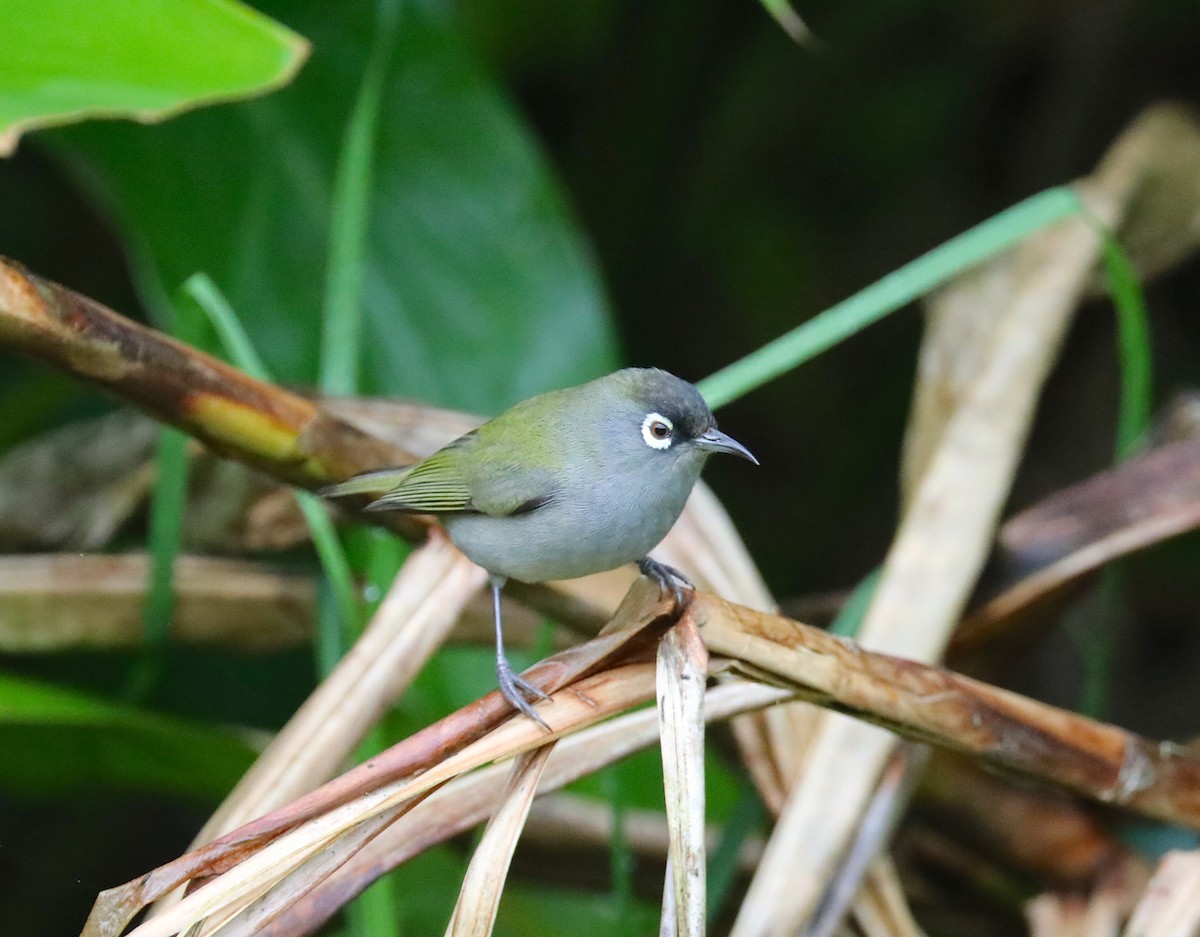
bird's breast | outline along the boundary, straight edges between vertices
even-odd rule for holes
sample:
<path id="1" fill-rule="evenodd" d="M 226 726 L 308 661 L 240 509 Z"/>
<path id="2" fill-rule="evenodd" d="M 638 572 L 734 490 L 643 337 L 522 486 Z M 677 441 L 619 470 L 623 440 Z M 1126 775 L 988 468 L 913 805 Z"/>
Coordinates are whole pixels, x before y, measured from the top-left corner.
<path id="1" fill-rule="evenodd" d="M 655 489 L 649 497 L 640 497 L 637 491 L 604 490 L 594 486 L 572 497 L 560 491 L 550 503 L 527 514 L 504 517 L 464 514 L 445 518 L 448 535 L 469 558 L 490 573 L 528 582 L 576 578 L 619 567 L 642 558 L 660 542 L 680 515 L 691 486 L 682 491 Z"/>

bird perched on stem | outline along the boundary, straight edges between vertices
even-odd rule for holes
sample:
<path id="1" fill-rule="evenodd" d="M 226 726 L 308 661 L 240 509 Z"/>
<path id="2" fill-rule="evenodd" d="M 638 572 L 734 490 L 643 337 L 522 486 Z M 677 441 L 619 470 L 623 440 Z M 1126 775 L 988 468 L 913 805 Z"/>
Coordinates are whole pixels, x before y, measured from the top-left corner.
<path id="1" fill-rule="evenodd" d="M 545 693 L 513 672 L 504 653 L 500 593 L 508 579 L 530 582 L 578 578 L 636 561 L 641 571 L 681 600 L 681 589 L 691 587 L 684 575 L 648 556 L 675 523 L 708 458 L 714 452 L 730 453 L 758 463 L 745 447 L 718 429 L 713 414 L 695 386 L 662 370 L 628 368 L 576 387 L 548 392 L 518 404 L 412 466 L 369 472 L 324 490 L 325 496 L 378 495 L 366 508 L 436 515 L 462 553 L 489 572 L 494 604 L 497 678 L 503 697 L 518 710 L 546 727 L 529 700 L 547 698 Z"/>

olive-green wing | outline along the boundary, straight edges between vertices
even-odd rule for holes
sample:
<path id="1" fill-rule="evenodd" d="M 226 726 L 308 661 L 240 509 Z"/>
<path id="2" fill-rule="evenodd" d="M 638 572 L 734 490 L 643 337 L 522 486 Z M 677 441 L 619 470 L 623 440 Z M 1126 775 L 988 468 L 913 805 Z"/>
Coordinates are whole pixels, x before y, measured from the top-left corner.
<path id="1" fill-rule="evenodd" d="M 367 510 L 397 510 L 415 513 L 441 514 L 473 510 L 470 488 L 461 470 L 459 447 L 452 445 L 437 452 L 408 470 L 393 487 L 368 506 Z"/>

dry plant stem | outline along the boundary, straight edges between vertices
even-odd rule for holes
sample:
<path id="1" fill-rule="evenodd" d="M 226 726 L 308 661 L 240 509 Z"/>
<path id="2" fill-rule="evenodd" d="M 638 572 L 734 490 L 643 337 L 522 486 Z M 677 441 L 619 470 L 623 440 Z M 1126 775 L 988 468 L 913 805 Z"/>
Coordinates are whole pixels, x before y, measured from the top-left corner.
<path id="1" fill-rule="evenodd" d="M 487 574 L 469 561 L 440 533 L 434 533 L 405 563 L 363 635 L 292 718 L 199 833 L 194 845 L 204 844 L 304 794 L 333 776 L 387 709 L 394 703 L 446 636 L 464 605 L 484 584 Z"/>
<path id="2" fill-rule="evenodd" d="M 297 937 L 315 932 L 321 925 L 380 876 L 437 843 L 470 829 L 490 816 L 499 798 L 507 765 L 496 764 L 458 778 L 432 794 L 427 801 L 389 827 L 327 881 L 287 912 L 261 937 Z M 551 756 L 538 793 L 555 790 L 654 744 L 659 739 L 657 712 L 651 708 L 625 714 L 562 739 Z M 790 691 L 740 680 L 708 690 L 704 713 L 709 720 L 719 720 L 791 699 Z"/>
<path id="3" fill-rule="evenodd" d="M 698 588 L 761 611 L 775 611 L 776 605 L 727 514 L 709 489 L 702 484 L 697 486 L 688 502 L 687 509 L 667 538 L 655 552 L 672 565 L 688 574 Z M 732 722 L 732 730 L 745 764 L 763 800 L 774 813 L 782 808 L 786 791 L 799 771 L 817 711 L 805 703 L 797 702 L 746 715 Z"/>
<path id="4" fill-rule="evenodd" d="M 669 852 L 666 859 L 659 926 L 659 937 L 676 937 L 680 928 L 677 893 L 675 883 L 674 858 Z"/>
<path id="5" fill-rule="evenodd" d="M 0 649 L 21 654 L 85 647 L 113 648 L 137 646 L 143 639 L 142 611 L 150 567 L 145 553 L 113 555 L 48 554 L 0 557 Z M 176 558 L 173 583 L 176 599 L 171 619 L 171 641 L 232 648 L 248 652 L 261 652 L 291 647 L 311 640 L 315 588 L 309 576 L 269 568 L 260 563 L 184 555 Z"/>
<path id="6" fill-rule="evenodd" d="M 1027 240 L 1006 261 L 1015 273 L 1002 309 L 989 309 L 982 302 L 977 314 L 995 315 L 968 380 L 956 389 L 952 409 L 924 428 L 907 476 L 906 509 L 859 636 L 865 646 L 926 661 L 939 657 L 981 569 L 1029 427 L 1037 397 L 1060 348 L 1067 325 L 1099 255 L 1100 240 L 1084 219 L 1072 219 Z M 852 836 L 894 742 L 886 734 L 835 717 L 825 717 L 814 735 L 804 776 L 791 794 L 732 931 L 733 937 L 792 934 L 809 916 Z M 1112 150 L 1093 178 L 1077 186 L 1082 200 L 1103 225 L 1113 226 L 1132 195 L 1150 155 L 1136 128 Z"/>
<path id="7" fill-rule="evenodd" d="M 184 883 L 224 872 L 288 830 L 384 785 L 430 768 L 481 737 L 511 714 L 508 706 L 497 691 L 421 731 L 315 791 L 129 883 L 101 893 L 84 932 L 88 934 L 117 934 L 145 906 Z M 622 655 L 637 652 L 664 630 L 675 610 L 645 581 L 632 590 L 608 629 L 594 640 L 543 661 L 525 675 L 551 693 L 582 675 L 604 667 Z"/>
<path id="8" fill-rule="evenodd" d="M 446 932 L 447 937 L 490 937 L 513 854 L 554 743 L 523 752 L 514 762 L 499 807 L 493 815 L 473 856 L 461 886 L 459 898 Z"/>
<path id="9" fill-rule="evenodd" d="M 855 920 L 865 937 L 926 937 L 914 919 L 902 889 L 896 869 L 891 860 L 882 858 L 875 861 L 869 870 L 854 908 Z"/>
<path id="10" fill-rule="evenodd" d="M 1164 856 L 1143 896 L 1135 907 L 1123 933 L 1125 937 L 1191 937 L 1200 932 L 1200 851 L 1175 851 Z"/>
<path id="11" fill-rule="evenodd" d="M 947 654 L 975 662 L 1001 639 L 1012 642 L 1012 621 L 1109 562 L 1163 540 L 1200 527 L 1200 438 L 1163 446 L 1048 497 L 1005 523 L 1000 538 L 1005 562 L 1023 572 L 1021 577 L 965 618 L 954 635 Z"/>
<path id="12" fill-rule="evenodd" d="M 888 726 L 911 737 L 970 754 L 982 762 L 1146 815 L 1200 829 L 1200 762 L 1169 745 L 1152 743 L 1118 728 L 1096 723 L 932 666 L 871 653 L 815 629 L 697 593 L 685 614 L 694 619 L 709 648 L 791 687 L 798 695 Z M 191 878 L 220 875 L 170 911 L 135 930 L 136 937 L 163 937 L 208 915 L 227 920 L 274 888 L 297 894 L 288 872 L 299 874 L 320 850 L 361 843 L 363 824 L 383 815 L 389 823 L 438 786 L 486 763 L 545 744 L 548 736 L 529 720 L 511 719 L 481 738 L 466 726 L 486 724 L 487 698 L 406 741 L 298 803 L 100 898 L 85 933 L 90 937 L 114 937 L 143 903 Z M 559 692 L 540 711 L 555 729 L 550 739 L 576 731 L 651 697 L 654 685 L 648 664 L 635 663 L 600 671 Z M 591 664 L 581 667 L 563 654 L 532 672 L 596 670 L 621 647 L 646 649 L 645 640 L 657 640 L 670 618 L 653 585 L 641 583 L 614 622 L 616 629 L 574 653 Z M 440 816 L 437 830 L 423 833 L 426 843 L 449 835 Z M 780 699 L 787 695 L 775 690 L 762 699 Z M 480 739 L 463 748 L 466 737 Z"/>
<path id="13" fill-rule="evenodd" d="M 404 816 L 424 798 L 418 796 L 409 801 L 371 817 L 356 826 L 351 833 L 332 840 L 323 848 L 310 854 L 302 862 L 290 865 L 291 871 L 262 892 L 256 899 L 241 907 L 233 906 L 225 914 L 211 917 L 201 925 L 195 926 L 188 931 L 188 937 L 257 937 L 273 924 L 277 919 L 333 874 L 360 850 L 400 817 Z"/>
<path id="14" fill-rule="evenodd" d="M 665 887 L 663 920 L 672 919 L 674 937 L 701 937 L 705 933 L 706 893 L 704 698 L 709 655 L 691 617 L 686 613 L 677 626 L 671 629 L 660 642 L 657 656 L 656 683 L 661 732 L 666 811 L 670 836 L 668 857 L 670 870 Z"/>
<path id="15" fill-rule="evenodd" d="M 208 919 L 221 920 L 236 915 L 270 889 L 292 891 L 292 872 L 304 872 L 306 863 L 328 849 L 340 849 L 345 842 L 360 843 L 363 823 L 391 822 L 420 798 L 453 778 L 502 757 L 527 751 L 651 698 L 654 688 L 645 664 L 633 664 L 603 672 L 555 695 L 552 708 L 543 702 L 541 715 L 553 726 L 548 736 L 542 727 L 527 718 L 512 719 L 464 749 L 430 766 L 426 771 L 378 787 L 284 833 L 159 916 L 134 929 L 128 937 L 166 937 Z"/>
<path id="16" fill-rule="evenodd" d="M 929 750 L 924 746 L 907 743 L 898 747 L 889 762 L 847 853 L 829 884 L 813 917 L 801 932 L 801 937 L 830 937 L 839 929 L 875 862 L 875 857 L 881 853 L 889 839 L 899 816 L 907 805 L 916 777 L 923 770 Z"/>
<path id="17" fill-rule="evenodd" d="M 934 666 L 864 650 L 851 642 L 789 620 L 734 606 L 700 593 L 689 607 L 711 652 L 722 654 L 770 674 L 810 700 L 886 727 L 909 738 L 970 755 L 976 760 L 1126 810 L 1200 830 L 1200 761 L 1173 744 L 1145 739 L 1117 726 L 1096 722 Z"/>
<path id="18" fill-rule="evenodd" d="M 15 349 L 91 381 L 139 407 L 161 421 L 177 426 L 223 455 L 249 463 L 282 480 L 308 487 L 339 480 L 364 469 L 413 461 L 409 453 L 363 433 L 334 418 L 311 401 L 256 380 L 218 360 L 120 316 L 100 304 L 27 271 L 18 264 L 0 259 L 0 346 Z"/>

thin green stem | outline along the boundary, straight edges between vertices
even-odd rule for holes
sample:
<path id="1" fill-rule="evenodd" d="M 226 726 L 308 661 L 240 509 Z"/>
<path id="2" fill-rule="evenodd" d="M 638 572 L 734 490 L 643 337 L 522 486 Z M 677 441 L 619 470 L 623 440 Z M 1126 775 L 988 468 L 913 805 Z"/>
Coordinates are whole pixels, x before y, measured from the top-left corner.
<path id="1" fill-rule="evenodd" d="M 1074 190 L 1063 187 L 1044 191 L 998 214 L 914 260 L 778 338 L 700 382 L 699 389 L 712 408 L 719 408 L 807 361 L 892 312 L 904 306 L 971 267 L 1008 248 L 1035 231 L 1080 212 L 1083 208 Z"/>
<path id="2" fill-rule="evenodd" d="M 357 623 L 360 615 L 359 604 L 350 567 L 331 520 L 319 498 L 297 490 L 294 494 L 307 523 L 320 561 L 334 593 L 338 608 L 344 622 Z M 237 366 L 260 380 L 271 381 L 271 374 L 257 353 L 234 310 L 212 280 L 206 274 L 198 273 L 187 279 L 182 288 L 208 316 L 226 351 Z"/>
<path id="3" fill-rule="evenodd" d="M 1116 461 L 1123 461 L 1134 454 L 1150 423 L 1153 401 L 1153 368 L 1149 321 L 1144 296 L 1141 285 L 1125 251 L 1111 232 L 1103 231 L 1103 258 L 1116 314 L 1118 355 L 1121 377 L 1121 387 L 1115 449 Z"/>
<path id="4" fill-rule="evenodd" d="M 352 113 L 344 131 L 334 184 L 332 215 L 325 290 L 320 385 L 326 393 L 350 395 L 358 391 L 361 335 L 363 278 L 369 199 L 373 178 L 374 153 L 380 107 L 398 19 L 399 4 L 394 0 L 381 0 L 378 9 L 374 40 Z"/>

